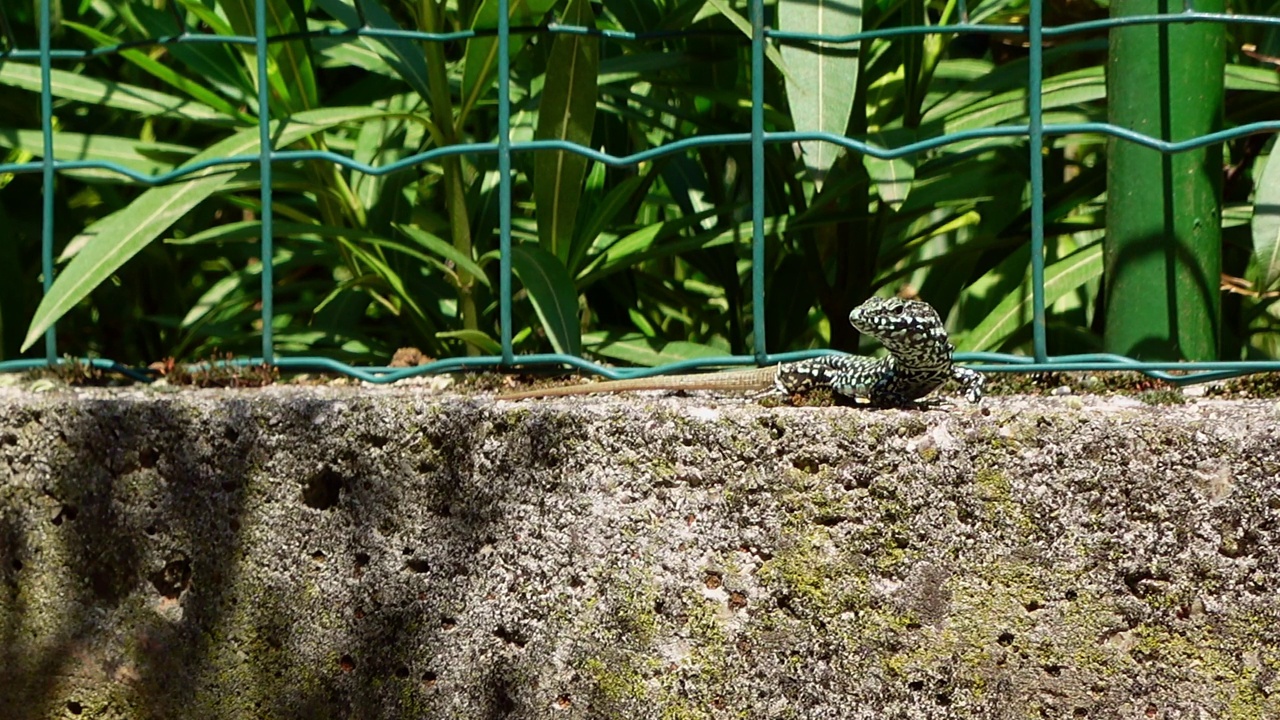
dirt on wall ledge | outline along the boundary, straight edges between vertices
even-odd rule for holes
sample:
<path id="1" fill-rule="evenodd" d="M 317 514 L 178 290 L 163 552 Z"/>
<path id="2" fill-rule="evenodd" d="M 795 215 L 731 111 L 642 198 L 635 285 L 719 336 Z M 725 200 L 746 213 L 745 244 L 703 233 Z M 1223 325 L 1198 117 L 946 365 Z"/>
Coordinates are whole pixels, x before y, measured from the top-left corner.
<path id="1" fill-rule="evenodd" d="M 237 391 L 88 390 L 36 394 L 0 388 L 0 718 L 852 718 L 1280 718 L 1280 413 L 1275 402 L 1200 400 L 1155 407 L 1120 398 L 993 398 L 980 405 L 913 411 L 775 407 L 706 395 L 598 397 L 516 402 L 411 389 L 276 387 Z"/>

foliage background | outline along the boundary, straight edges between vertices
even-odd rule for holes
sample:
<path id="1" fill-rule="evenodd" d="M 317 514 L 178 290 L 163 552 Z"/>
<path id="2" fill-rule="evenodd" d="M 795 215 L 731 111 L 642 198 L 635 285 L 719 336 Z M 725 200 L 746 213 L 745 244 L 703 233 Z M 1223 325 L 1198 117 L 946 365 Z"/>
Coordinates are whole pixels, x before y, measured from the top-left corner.
<path id="1" fill-rule="evenodd" d="M 940 308 L 961 350 L 1020 351 L 1030 340 L 1028 147 L 1024 138 L 961 141 L 901 160 L 883 161 L 813 144 L 770 143 L 765 152 L 766 308 L 752 308 L 750 288 L 750 153 L 748 145 L 708 145 L 617 169 L 556 151 L 518 152 L 513 157 L 514 336 L 517 353 L 552 349 L 641 365 L 751 351 L 752 312 L 765 312 L 770 352 L 827 346 L 855 352 L 860 341 L 842 318 L 870 293 L 915 293 Z M 58 321 L 62 349 L 134 363 L 205 357 L 217 350 L 252 356 L 260 349 L 259 183 L 256 167 L 247 163 L 206 170 L 153 188 L 105 170 L 66 170 L 56 176 L 55 242 L 61 273 L 50 300 L 40 296 L 40 174 L 0 175 L 0 359 L 12 358 L 50 322 Z M 494 153 L 452 155 L 388 175 L 368 175 L 320 160 L 274 165 L 276 351 L 383 365 L 398 347 L 414 346 L 433 356 L 497 352 L 498 165 Z M 511 140 L 563 139 L 622 157 L 688 138 L 749 129 L 751 102 L 745 2 L 729 0 L 512 0 Z M 496 143 L 499 123 L 493 33 L 446 43 L 341 35 L 361 25 L 443 32 L 496 26 L 497 0 L 268 0 L 270 35 L 327 31 L 271 45 L 268 80 L 278 148 L 331 151 L 377 167 L 456 142 Z M 1016 34 L 947 34 L 945 26 L 965 19 L 999 26 L 1025 22 L 1026 0 L 973 2 L 777 0 L 766 5 L 768 25 L 835 34 L 924 23 L 944 31 L 826 48 L 794 42 L 771 45 L 765 70 L 766 130 L 828 130 L 889 147 L 969 129 L 1026 124 L 1026 39 Z M 257 77 L 253 46 L 148 40 L 184 33 L 253 35 L 252 0 L 54 1 L 54 48 L 120 49 L 55 65 L 55 156 L 60 160 L 107 160 L 152 176 L 200 159 L 257 152 Z M 1106 169 L 1106 138 L 1076 134 L 1046 142 L 1049 351 L 1054 354 L 1098 350 Z M 1253 283 L 1224 304 L 1223 358 L 1275 357 L 1280 220 L 1253 209 L 1280 206 L 1280 163 L 1268 164 L 1271 138 L 1253 135 L 1227 144 L 1224 249 L 1227 273 Z M 1045 121 L 1051 123 L 1106 120 L 1105 32 L 1060 40 L 1045 51 Z M 1227 126 L 1277 118 L 1279 41 L 1274 27 L 1231 25 Z M 0 147 L 6 163 L 38 160 L 41 151 L 38 66 L 0 61 Z M 36 2 L 3 8 L 17 47 L 36 47 Z M 1045 7 L 1049 25 L 1106 16 L 1105 6 L 1079 0 L 1054 0 Z M 647 34 L 640 41 L 538 31 L 550 21 Z M 1237 0 L 1232 11 L 1276 15 L 1280 1 Z"/>

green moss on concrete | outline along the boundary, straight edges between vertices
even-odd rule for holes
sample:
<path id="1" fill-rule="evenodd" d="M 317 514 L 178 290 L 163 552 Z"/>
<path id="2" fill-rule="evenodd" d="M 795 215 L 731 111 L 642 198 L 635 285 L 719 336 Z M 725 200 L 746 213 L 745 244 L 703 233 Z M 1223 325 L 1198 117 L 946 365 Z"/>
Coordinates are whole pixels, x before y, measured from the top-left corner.
<path id="1" fill-rule="evenodd" d="M 816 616 L 830 616 L 843 612 L 865 607 L 868 581 L 865 570 L 853 557 L 842 552 L 832 543 L 825 527 L 812 528 L 808 535 L 793 537 L 774 557 L 762 564 L 758 572 L 758 579 L 767 585 L 782 591 L 794 604 L 811 612 Z"/>

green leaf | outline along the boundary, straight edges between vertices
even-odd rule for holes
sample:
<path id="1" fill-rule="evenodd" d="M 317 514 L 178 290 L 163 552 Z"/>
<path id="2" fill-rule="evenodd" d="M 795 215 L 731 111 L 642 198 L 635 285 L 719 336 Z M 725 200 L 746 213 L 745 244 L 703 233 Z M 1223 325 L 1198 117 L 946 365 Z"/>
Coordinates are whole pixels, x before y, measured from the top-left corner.
<path id="1" fill-rule="evenodd" d="M 294 112 L 315 108 L 318 103 L 314 74 L 311 68 L 307 44 L 300 39 L 284 42 L 273 42 L 268 47 L 269 61 L 267 66 L 268 82 L 272 91 L 271 97 L 280 103 L 279 109 Z M 297 33 L 300 29 L 299 22 L 285 0 L 217 0 L 236 34 L 251 36 L 255 34 L 255 4 L 260 1 L 265 3 L 267 26 L 266 33 L 270 38 Z M 250 45 L 238 45 L 245 67 L 252 77 L 256 77 L 257 69 L 256 49 Z"/>
<path id="2" fill-rule="evenodd" d="M 468 42 L 464 57 L 460 119 L 466 116 L 495 80 L 498 56 L 497 36 L 472 37 Z M 544 15 L 555 5 L 555 0 L 510 0 L 508 8 L 511 26 L 530 26 L 540 24 Z M 495 30 L 498 25 L 498 0 L 483 0 L 470 27 L 474 30 Z M 522 33 L 509 34 L 509 56 L 513 61 L 527 42 L 527 36 Z"/>
<path id="3" fill-rule="evenodd" d="M 450 243 L 416 226 L 400 223 L 393 223 L 395 228 L 428 250 L 454 263 L 457 267 L 470 274 L 483 284 L 489 286 L 488 278 L 479 264 L 462 253 Z"/>
<path id="4" fill-rule="evenodd" d="M 122 49 L 119 54 L 139 68 L 165 83 L 229 117 L 248 122 L 252 120 L 251 116 L 241 111 L 234 105 L 200 83 L 175 71 L 170 67 L 156 60 L 143 51 L 135 49 Z M 118 45 L 122 40 L 79 23 L 67 21 L 66 26 L 79 32 L 84 35 L 100 47 Z"/>
<path id="5" fill-rule="evenodd" d="M 430 97 L 426 60 L 418 42 L 405 37 L 383 37 L 375 38 L 361 37 L 365 46 L 378 53 L 397 74 L 424 99 Z M 315 0 L 315 4 L 340 22 L 349 30 L 356 30 L 362 27 L 361 21 L 352 4 L 352 0 Z M 361 0 L 365 20 L 370 28 L 400 30 L 399 26 L 379 3 Z"/>
<path id="6" fill-rule="evenodd" d="M 198 122 L 227 123 L 233 119 L 205 104 L 125 83 L 103 81 L 83 76 L 77 73 L 53 69 L 50 77 L 52 94 L 58 98 L 129 111 L 146 117 L 163 116 Z M 6 85 L 39 93 L 41 89 L 40 68 L 36 65 L 14 62 L 2 62 L 0 66 L 0 85 Z"/>
<path id="7" fill-rule="evenodd" d="M 28 329 L 23 350 L 32 346 L 43 332 L 103 282 L 125 262 L 143 249 L 192 208 L 234 180 L 250 163 L 209 167 L 197 172 L 184 181 L 149 189 L 123 209 L 96 221 L 71 243 L 82 248 L 58 277 L 39 305 Z M 300 139 L 334 126 L 382 115 L 367 108 L 332 108 L 299 114 L 286 121 L 273 122 L 271 131 L 277 147 L 284 147 Z M 196 163 L 211 159 L 250 154 L 258 150 L 258 128 L 246 129 L 210 146 L 191 160 Z"/>
<path id="8" fill-rule="evenodd" d="M 749 40 L 753 34 L 750 21 L 739 13 L 730 5 L 728 0 L 706 0 L 706 5 L 730 21 Z M 776 47 L 766 41 L 765 50 L 765 57 L 785 76 L 787 72 L 783 58 Z M 688 3 L 692 5 L 697 3 Z"/>
<path id="9" fill-rule="evenodd" d="M 1012 121 L 1026 122 L 1027 117 L 1026 88 L 1021 88 L 992 97 L 984 93 L 976 93 L 959 103 L 959 107 L 945 117 L 945 132 L 952 133 L 968 129 L 992 127 Z M 1043 83 L 1042 106 L 1045 111 L 1083 104 L 1105 99 L 1106 85 L 1103 66 L 1095 66 L 1049 78 Z M 924 123 L 936 119 L 940 107 L 934 107 L 925 114 Z M 962 100 L 959 96 L 952 100 Z"/>
<path id="10" fill-rule="evenodd" d="M 436 338 L 461 340 L 477 348 L 482 352 L 489 355 L 502 355 L 502 349 L 501 344 L 493 339 L 486 333 L 476 330 L 465 330 L 440 331 L 436 333 Z"/>
<path id="11" fill-rule="evenodd" d="M 895 211 L 901 207 L 907 197 L 915 177 L 914 157 L 903 157 L 887 160 L 883 160 L 870 155 L 863 155 L 863 162 L 881 200 Z M 913 142 L 912 133 L 901 133 L 891 136 L 881 133 L 870 133 L 867 140 L 888 149 Z"/>
<path id="12" fill-rule="evenodd" d="M 679 229 L 693 225 L 712 214 L 722 211 L 732 211 L 734 207 L 724 207 L 672 221 L 646 226 L 611 245 L 599 258 L 600 262 L 589 267 L 578 279 L 584 288 L 611 274 L 647 261 L 730 244 L 749 242 L 752 231 L 752 221 L 746 221 L 724 230 L 717 228 L 689 237 L 666 240 Z M 765 221 L 765 236 L 780 234 L 787 228 L 787 216 L 766 216 Z"/>
<path id="13" fill-rule="evenodd" d="M 536 139 L 563 140 L 589 147 L 593 131 L 597 97 L 597 70 L 599 63 L 598 38 L 574 34 L 556 35 L 552 44 L 535 134 Z M 540 245 L 565 262 L 570 257 L 575 223 L 577 217 L 588 160 L 579 154 L 565 151 L 541 151 L 534 158 L 534 198 Z M 596 26 L 589 0 L 569 0 L 563 20 L 566 24 L 588 27 Z"/>
<path id="14" fill-rule="evenodd" d="M 596 198 L 594 202 L 589 202 L 590 214 L 586 217 L 583 229 L 580 233 L 581 241 L 569 264 L 572 271 L 577 272 L 580 268 L 582 257 L 591 250 L 592 246 L 605 230 L 615 224 L 623 210 L 634 202 L 641 191 L 651 180 L 652 172 L 645 174 L 628 177 L 607 192 L 603 198 Z"/>
<path id="15" fill-rule="evenodd" d="M 664 13 L 658 3 L 653 0 L 604 0 L 604 6 L 620 21 L 622 29 L 634 32 L 645 32 L 655 29 L 661 21 Z"/>
<path id="16" fill-rule="evenodd" d="M 218 89 L 225 96 L 231 98 L 237 105 L 250 103 L 257 98 L 250 78 L 229 45 L 221 43 L 175 43 L 166 46 L 166 51 L 188 69 L 187 75 L 202 78 L 207 85 Z M 179 13 L 154 9 L 138 2 L 130 7 L 146 37 L 161 37 L 177 35 L 189 31 L 188 27 L 180 26 L 175 17 Z M 216 11 L 203 5 L 197 0 L 179 0 L 183 7 L 182 15 L 206 26 L 203 30 L 214 34 L 229 35 L 235 34 Z"/>
<path id="17" fill-rule="evenodd" d="M 163 174 L 195 155 L 195 148 L 175 144 L 152 142 L 107 135 L 87 135 L 59 130 L 53 134 L 54 158 L 60 160 L 87 160 L 116 163 L 131 170 L 151 175 Z M 0 127 L 0 147 L 19 149 L 37 156 L 43 155 L 43 137 L 40 131 Z M 119 181 L 125 180 L 113 170 L 70 170 L 81 177 Z"/>
<path id="18" fill-rule="evenodd" d="M 1253 218 L 1251 224 L 1253 243 L 1253 260 L 1259 280 L 1260 290 L 1270 291 L 1280 277 L 1280 154 L 1274 149 L 1266 159 L 1257 182 Z"/>
<path id="19" fill-rule="evenodd" d="M 1030 270 L 1022 287 L 1024 292 L 1011 293 L 984 319 L 971 332 L 960 338 L 956 348 L 960 351 L 980 351 L 997 350 L 1008 337 L 1032 321 L 1032 298 L 1030 282 Z M 1065 295 L 1088 282 L 1101 276 L 1103 265 L 1103 247 L 1101 242 L 1095 242 L 1079 249 L 1045 268 L 1044 300 L 1047 308 Z"/>
<path id="20" fill-rule="evenodd" d="M 578 311 L 578 297 L 573 281 L 563 263 L 556 257 L 536 246 L 522 244 L 513 247 L 511 261 L 513 271 L 525 288 L 551 344 L 557 352 L 577 356 L 581 355 L 581 335 Z"/>
<path id="21" fill-rule="evenodd" d="M 618 334 L 614 333 L 598 332 L 584 335 L 583 342 L 591 353 L 641 367 L 654 367 L 684 361 L 712 357 L 724 357 L 725 351 L 721 349 L 698 343 L 683 341 L 666 342 L 637 333 Z"/>
<path id="22" fill-rule="evenodd" d="M 795 129 L 804 132 L 827 132 L 842 136 L 848 124 L 858 81 L 860 44 L 842 45 L 812 42 L 803 44 L 784 44 L 781 51 L 788 73 L 786 80 L 787 96 Z M 832 35 L 856 33 L 862 29 L 862 0 L 779 0 L 778 14 L 781 30 Z M 807 172 L 819 189 L 842 148 L 824 141 L 801 142 Z"/>

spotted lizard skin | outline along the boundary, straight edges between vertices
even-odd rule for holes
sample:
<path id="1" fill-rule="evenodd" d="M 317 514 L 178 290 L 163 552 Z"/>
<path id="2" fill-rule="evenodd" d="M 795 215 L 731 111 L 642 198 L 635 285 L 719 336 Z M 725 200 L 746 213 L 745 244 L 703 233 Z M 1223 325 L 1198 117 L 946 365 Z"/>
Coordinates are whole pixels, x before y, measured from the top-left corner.
<path id="1" fill-rule="evenodd" d="M 780 366 L 775 382 L 779 391 L 790 395 L 825 386 L 840 395 L 865 401 L 877 407 L 907 407 L 932 392 L 949 379 L 956 379 L 969 402 L 978 402 L 982 396 L 985 379 L 978 372 L 952 365 L 954 347 L 950 342 L 941 318 L 932 306 L 920 300 L 873 297 L 850 312 L 849 321 L 858 331 L 879 341 L 889 353 L 879 358 L 832 355 Z"/>

